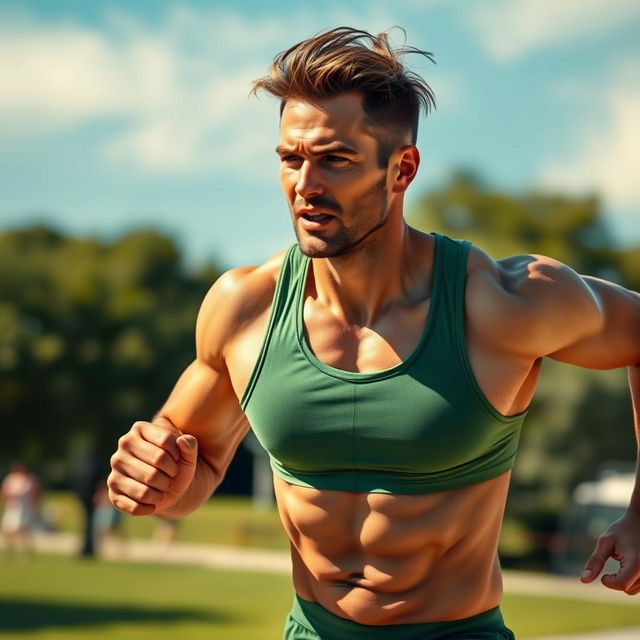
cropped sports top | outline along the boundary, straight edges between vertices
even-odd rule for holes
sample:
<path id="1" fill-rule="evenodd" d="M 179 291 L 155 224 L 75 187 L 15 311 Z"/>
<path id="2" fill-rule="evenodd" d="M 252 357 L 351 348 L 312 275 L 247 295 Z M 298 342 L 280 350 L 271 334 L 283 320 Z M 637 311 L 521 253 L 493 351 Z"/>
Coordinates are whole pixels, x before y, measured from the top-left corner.
<path id="1" fill-rule="evenodd" d="M 525 412 L 511 417 L 503 416 L 489 403 L 474 378 L 467 354 L 464 333 L 464 297 L 468 244 L 436 234 L 432 294 L 428 316 L 420 341 L 408 358 L 390 369 L 367 373 L 344 371 L 321 362 L 308 346 L 303 323 L 304 293 L 310 261 L 294 244 L 285 256 L 278 279 L 264 341 L 241 404 L 258 439 L 269 454 L 273 471 L 289 483 L 321 489 L 363 492 L 412 494 L 436 492 L 481 482 L 504 473 L 513 466 Z"/>

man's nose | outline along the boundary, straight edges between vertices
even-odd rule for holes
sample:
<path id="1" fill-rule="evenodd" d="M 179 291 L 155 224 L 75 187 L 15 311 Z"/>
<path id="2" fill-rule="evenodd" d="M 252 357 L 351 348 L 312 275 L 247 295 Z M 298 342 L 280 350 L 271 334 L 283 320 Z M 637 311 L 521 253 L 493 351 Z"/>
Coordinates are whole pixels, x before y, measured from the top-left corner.
<path id="1" fill-rule="evenodd" d="M 296 190 L 297 195 L 306 200 L 322 194 L 325 189 L 320 178 L 319 172 L 314 168 L 310 162 L 305 160 L 301 165 L 297 175 Z"/>

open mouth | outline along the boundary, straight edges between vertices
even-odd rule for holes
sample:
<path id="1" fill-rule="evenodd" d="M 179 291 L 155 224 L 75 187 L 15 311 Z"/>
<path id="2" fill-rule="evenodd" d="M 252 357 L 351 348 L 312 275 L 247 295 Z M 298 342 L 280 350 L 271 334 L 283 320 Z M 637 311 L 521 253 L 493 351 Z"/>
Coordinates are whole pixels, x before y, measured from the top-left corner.
<path id="1" fill-rule="evenodd" d="M 332 215 L 324 214 L 319 214 L 313 215 L 308 213 L 304 213 L 301 217 L 308 221 L 320 224 L 326 223 L 334 217 Z"/>

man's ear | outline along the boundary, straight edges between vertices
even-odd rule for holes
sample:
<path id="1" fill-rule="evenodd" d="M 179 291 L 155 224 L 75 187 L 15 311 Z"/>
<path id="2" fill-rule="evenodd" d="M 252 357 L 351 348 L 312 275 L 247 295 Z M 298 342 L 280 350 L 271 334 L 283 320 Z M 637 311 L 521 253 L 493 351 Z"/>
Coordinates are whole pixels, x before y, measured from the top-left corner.
<path id="1" fill-rule="evenodd" d="M 392 168 L 392 183 L 391 188 L 394 193 L 401 193 L 405 191 L 416 176 L 420 161 L 420 155 L 418 149 L 413 145 L 406 145 L 394 151 L 390 159 L 390 164 Z"/>

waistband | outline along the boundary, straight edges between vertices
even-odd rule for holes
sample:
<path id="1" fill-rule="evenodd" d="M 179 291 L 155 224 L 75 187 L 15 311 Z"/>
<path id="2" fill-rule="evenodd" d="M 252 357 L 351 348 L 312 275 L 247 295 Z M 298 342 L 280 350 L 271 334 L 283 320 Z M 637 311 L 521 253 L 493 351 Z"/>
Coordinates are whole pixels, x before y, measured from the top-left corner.
<path id="1" fill-rule="evenodd" d="M 290 616 L 297 623 L 313 631 L 324 640 L 442 640 L 458 638 L 512 638 L 511 632 L 506 628 L 499 606 L 468 618 L 453 621 L 391 625 L 365 625 L 336 616 L 317 603 L 304 600 L 296 594 Z"/>

